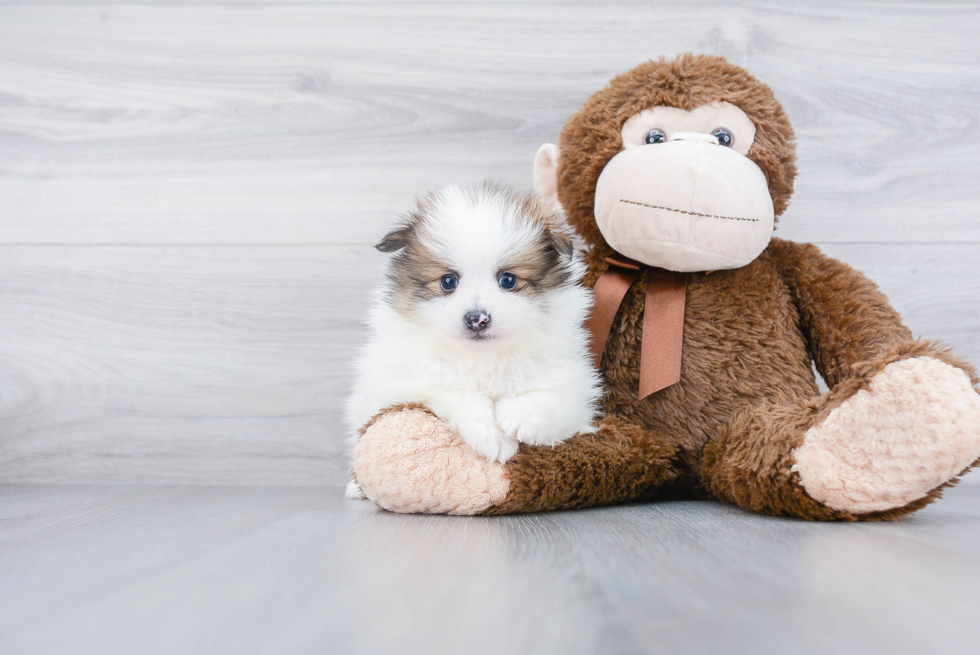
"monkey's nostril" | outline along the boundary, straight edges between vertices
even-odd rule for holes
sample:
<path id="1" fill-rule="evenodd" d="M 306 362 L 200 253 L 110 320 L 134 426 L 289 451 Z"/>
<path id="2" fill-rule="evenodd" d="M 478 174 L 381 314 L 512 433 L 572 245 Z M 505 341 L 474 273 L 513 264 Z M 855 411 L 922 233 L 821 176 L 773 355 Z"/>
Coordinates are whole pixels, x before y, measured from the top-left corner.
<path id="1" fill-rule="evenodd" d="M 489 326 L 491 319 L 490 315 L 481 310 L 475 310 L 467 313 L 464 317 L 464 323 L 468 329 L 475 331 L 481 331 L 485 329 Z"/>

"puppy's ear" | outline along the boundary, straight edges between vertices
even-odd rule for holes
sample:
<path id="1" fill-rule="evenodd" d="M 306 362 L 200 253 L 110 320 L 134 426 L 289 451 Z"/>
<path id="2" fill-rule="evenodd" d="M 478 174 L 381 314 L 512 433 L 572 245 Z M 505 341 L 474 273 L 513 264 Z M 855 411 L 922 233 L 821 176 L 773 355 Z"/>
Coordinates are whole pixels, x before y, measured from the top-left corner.
<path id="1" fill-rule="evenodd" d="M 553 246 L 558 253 L 564 257 L 572 257 L 574 250 L 572 238 L 568 232 L 563 227 L 548 225 L 547 230 Z"/>
<path id="2" fill-rule="evenodd" d="M 402 225 L 387 234 L 375 247 L 380 251 L 386 253 L 396 252 L 409 245 L 410 241 L 416 234 L 417 229 L 424 224 L 425 216 L 434 210 L 436 202 L 436 194 L 432 192 L 425 195 L 416 196 L 416 207 L 405 217 Z"/>
<path id="3" fill-rule="evenodd" d="M 407 225 L 399 228 L 388 233 L 375 247 L 378 250 L 385 253 L 395 252 L 407 246 L 414 229 L 413 225 Z"/>

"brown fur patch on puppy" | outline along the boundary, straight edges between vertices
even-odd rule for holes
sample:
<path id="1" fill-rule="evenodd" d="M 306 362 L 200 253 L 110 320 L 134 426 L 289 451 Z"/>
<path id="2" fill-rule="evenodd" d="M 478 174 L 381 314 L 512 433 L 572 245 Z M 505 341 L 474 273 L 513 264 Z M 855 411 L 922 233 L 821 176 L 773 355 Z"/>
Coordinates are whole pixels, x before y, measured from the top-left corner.
<path id="1" fill-rule="evenodd" d="M 603 258 L 611 253 L 594 220 L 594 199 L 597 180 L 606 164 L 623 149 L 621 131 L 624 124 L 631 116 L 656 106 L 667 106 L 689 111 L 716 101 L 729 102 L 745 112 L 756 126 L 756 135 L 748 156 L 765 173 L 777 218 L 787 208 L 791 196 L 796 172 L 794 133 L 787 117 L 770 88 L 744 70 L 720 57 L 686 54 L 675 58 L 650 61 L 614 78 L 607 87 L 591 96 L 582 107 L 565 125 L 559 137 L 560 153 L 557 174 L 558 199 L 565 211 L 569 222 L 591 247 L 599 247 Z"/>
<path id="2" fill-rule="evenodd" d="M 383 295 L 385 301 L 406 317 L 410 316 L 419 301 L 423 302 L 439 297 L 444 293 L 440 287 L 441 276 L 453 271 L 448 263 L 441 261 L 428 245 L 427 233 L 431 229 L 426 222 L 426 212 L 430 211 L 431 203 L 425 199 L 419 198 L 416 207 L 401 226 L 386 235 L 376 247 L 381 252 L 396 252 L 386 273 L 386 283 Z"/>
<path id="3" fill-rule="evenodd" d="M 533 240 L 529 241 L 518 251 L 511 254 L 500 263 L 500 273 L 509 272 L 518 277 L 518 284 L 514 292 L 535 296 L 566 286 L 575 282 L 573 271 L 567 266 L 561 265 L 571 257 L 570 240 L 563 227 L 548 224 L 550 217 L 538 214 L 536 220 L 544 227 Z M 564 245 L 566 238 L 569 245 L 568 249 L 564 251 Z"/>
<path id="4" fill-rule="evenodd" d="M 533 239 L 528 240 L 518 251 L 512 253 L 500 263 L 500 272 L 512 272 L 518 277 L 518 287 L 514 290 L 536 296 L 577 282 L 569 264 L 573 254 L 572 235 L 560 212 L 549 211 L 536 195 L 529 192 L 516 193 L 508 188 L 487 182 L 485 187 L 497 194 L 507 196 L 524 221 L 539 228 Z"/>

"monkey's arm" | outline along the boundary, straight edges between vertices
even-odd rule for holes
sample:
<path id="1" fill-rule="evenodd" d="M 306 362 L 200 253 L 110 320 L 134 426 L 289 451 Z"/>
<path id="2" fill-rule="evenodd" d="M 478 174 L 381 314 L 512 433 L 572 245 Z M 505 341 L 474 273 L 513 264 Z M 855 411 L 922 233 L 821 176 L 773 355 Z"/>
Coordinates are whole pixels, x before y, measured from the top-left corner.
<path id="1" fill-rule="evenodd" d="M 598 506 L 652 497 L 660 488 L 676 479 L 679 473 L 675 448 L 641 428 L 611 415 L 601 420 L 595 433 L 578 435 L 556 447 L 522 445 L 517 455 L 508 462 L 506 468 L 510 484 L 507 497 L 500 503 L 488 509 L 486 514 L 507 514 Z"/>
<path id="2" fill-rule="evenodd" d="M 776 262 L 798 308 L 801 327 L 817 367 L 831 391 L 806 402 L 749 407 L 736 414 L 705 449 L 703 481 L 716 497 L 765 513 L 815 519 L 875 520 L 899 518 L 928 504 L 980 458 L 980 399 L 973 386 L 977 382 L 972 367 L 931 342 L 916 341 L 876 286 L 855 270 L 824 255 L 815 246 L 774 240 L 767 254 Z"/>
<path id="3" fill-rule="evenodd" d="M 602 505 L 649 497 L 678 476 L 675 448 L 636 426 L 610 416 L 601 421 L 595 434 L 578 435 L 557 447 L 520 445 L 520 451 L 504 465 L 487 460 L 468 447 L 450 428 L 422 405 L 389 407 L 364 428 L 355 450 L 354 469 L 356 478 L 367 497 L 386 510 L 410 513 L 484 514 L 511 514 Z"/>
<path id="4" fill-rule="evenodd" d="M 814 245 L 773 239 L 768 250 L 790 290 L 800 314 L 801 328 L 808 341 L 809 349 L 818 370 L 831 389 L 854 375 L 854 364 L 870 362 L 912 346 L 912 334 L 875 284 L 862 274 L 843 263 L 826 256 Z M 939 350 L 930 346 L 929 351 Z"/>

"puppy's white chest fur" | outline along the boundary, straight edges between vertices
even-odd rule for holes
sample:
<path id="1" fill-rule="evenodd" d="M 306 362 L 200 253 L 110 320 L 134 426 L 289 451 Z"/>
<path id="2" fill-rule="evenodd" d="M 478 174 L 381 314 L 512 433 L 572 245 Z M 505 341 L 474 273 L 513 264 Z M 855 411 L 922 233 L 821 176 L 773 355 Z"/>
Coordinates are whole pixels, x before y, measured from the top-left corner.
<path id="1" fill-rule="evenodd" d="M 422 200 L 406 224 L 386 237 L 378 248 L 394 252 L 369 317 L 371 337 L 356 365 L 354 386 L 348 404 L 348 420 L 352 435 L 380 410 L 392 404 L 418 402 L 427 405 L 481 455 L 503 462 L 517 452 L 518 443 L 557 444 L 578 432 L 590 432 L 599 394 L 598 376 L 589 359 L 584 321 L 591 303 L 591 293 L 577 284 L 584 270 L 573 250 L 560 218 L 549 214 L 532 198 L 485 184 L 481 187 L 448 187 Z"/>

